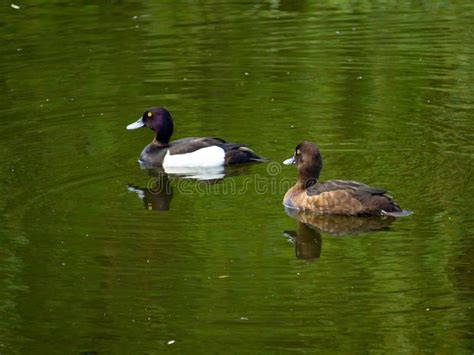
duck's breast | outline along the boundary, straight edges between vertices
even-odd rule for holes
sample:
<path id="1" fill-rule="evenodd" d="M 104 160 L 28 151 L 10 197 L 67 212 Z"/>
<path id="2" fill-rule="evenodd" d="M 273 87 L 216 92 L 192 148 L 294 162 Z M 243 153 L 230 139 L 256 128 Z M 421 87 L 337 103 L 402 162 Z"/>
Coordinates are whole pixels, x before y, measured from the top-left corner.
<path id="1" fill-rule="evenodd" d="M 305 193 L 299 187 L 295 185 L 295 186 L 291 187 L 286 193 L 283 199 L 283 204 L 285 207 L 302 210 L 304 209 L 304 197 Z"/>
<path id="2" fill-rule="evenodd" d="M 146 165 L 147 166 L 162 166 L 163 160 L 166 153 L 168 149 L 167 148 L 157 147 L 152 144 L 148 144 L 143 150 L 140 156 L 139 162 Z"/>

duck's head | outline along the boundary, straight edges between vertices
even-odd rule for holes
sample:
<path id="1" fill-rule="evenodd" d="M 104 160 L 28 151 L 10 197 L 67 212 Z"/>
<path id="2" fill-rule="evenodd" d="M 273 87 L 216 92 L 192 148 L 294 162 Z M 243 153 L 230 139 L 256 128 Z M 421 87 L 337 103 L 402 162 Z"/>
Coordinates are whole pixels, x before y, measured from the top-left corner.
<path id="1" fill-rule="evenodd" d="M 311 185 L 317 182 L 322 168 L 322 159 L 319 148 L 311 142 L 307 141 L 304 141 L 295 148 L 294 156 L 284 161 L 283 164 L 287 165 L 296 164 L 299 172 L 299 179 L 305 182 L 305 185 Z"/>
<path id="2" fill-rule="evenodd" d="M 143 113 L 142 117 L 135 122 L 126 126 L 127 130 L 132 130 L 146 126 L 155 132 L 157 141 L 163 143 L 168 143 L 173 133 L 173 123 L 171 115 L 165 108 L 161 107 L 155 107 L 147 110 Z"/>

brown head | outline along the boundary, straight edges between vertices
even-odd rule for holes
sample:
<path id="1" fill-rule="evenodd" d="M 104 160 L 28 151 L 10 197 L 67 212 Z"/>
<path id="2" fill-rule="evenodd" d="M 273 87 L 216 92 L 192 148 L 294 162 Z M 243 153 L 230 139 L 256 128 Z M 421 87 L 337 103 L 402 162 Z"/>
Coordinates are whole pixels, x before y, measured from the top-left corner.
<path id="1" fill-rule="evenodd" d="M 320 173 L 322 168 L 322 158 L 318 147 L 312 143 L 308 141 L 304 141 L 295 148 L 295 152 L 293 157 L 284 161 L 283 164 L 287 165 L 296 164 L 298 169 L 299 175 L 299 181 L 307 188 L 315 184 L 319 178 Z"/>

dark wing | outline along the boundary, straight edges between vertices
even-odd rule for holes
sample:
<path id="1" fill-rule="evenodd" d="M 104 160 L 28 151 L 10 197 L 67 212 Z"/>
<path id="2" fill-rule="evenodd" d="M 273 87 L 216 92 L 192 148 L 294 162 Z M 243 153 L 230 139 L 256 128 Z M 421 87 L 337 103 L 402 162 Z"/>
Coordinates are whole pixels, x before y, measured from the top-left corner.
<path id="1" fill-rule="evenodd" d="M 195 137 L 191 137 L 189 138 L 185 138 L 176 140 L 170 143 L 169 148 L 170 154 L 174 155 L 177 154 L 183 154 L 190 153 L 205 147 L 213 146 L 217 146 L 221 147 L 226 144 L 226 141 L 219 138 L 211 137 L 205 137 L 201 138 Z"/>
<path id="2" fill-rule="evenodd" d="M 308 196 L 312 196 L 321 194 L 321 193 L 330 191 L 343 190 L 351 192 L 356 196 L 365 195 L 382 195 L 388 192 L 384 189 L 369 186 L 365 184 L 354 181 L 346 180 L 330 180 L 323 183 L 318 183 L 310 187 L 307 191 Z"/>
<path id="3" fill-rule="evenodd" d="M 254 151 L 246 146 L 242 144 L 234 143 L 224 143 L 221 147 L 225 150 L 226 154 L 225 155 L 225 165 L 229 165 L 236 164 L 254 162 L 263 162 L 267 160 L 257 155 L 256 155 Z"/>
<path id="4" fill-rule="evenodd" d="M 404 211 L 394 202 L 390 196 L 386 194 L 387 190 L 369 186 L 355 181 L 339 180 L 331 180 L 321 184 L 317 183 L 307 190 L 308 196 L 314 196 L 319 194 L 329 192 L 325 198 L 328 201 L 333 200 L 333 203 L 340 203 L 341 194 L 346 195 L 345 206 L 342 202 L 343 207 L 348 207 L 350 214 L 365 215 L 387 215 L 396 216 L 397 213 Z M 347 201 L 347 195 L 351 196 Z M 358 203 L 353 202 L 358 201 Z"/>

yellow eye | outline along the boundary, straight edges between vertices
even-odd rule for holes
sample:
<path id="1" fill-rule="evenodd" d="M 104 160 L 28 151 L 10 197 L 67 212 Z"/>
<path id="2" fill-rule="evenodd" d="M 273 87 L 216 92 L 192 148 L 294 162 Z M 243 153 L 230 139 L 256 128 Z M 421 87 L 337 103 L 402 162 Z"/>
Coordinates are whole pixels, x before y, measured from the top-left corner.
<path id="1" fill-rule="evenodd" d="M 149 111 L 147 114 L 148 117 L 151 117 L 152 115 L 151 111 L 150 113 Z"/>
<path id="2" fill-rule="evenodd" d="M 297 148 L 296 155 L 300 155 L 300 150 L 298 149 Z"/>

